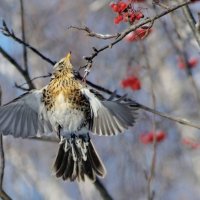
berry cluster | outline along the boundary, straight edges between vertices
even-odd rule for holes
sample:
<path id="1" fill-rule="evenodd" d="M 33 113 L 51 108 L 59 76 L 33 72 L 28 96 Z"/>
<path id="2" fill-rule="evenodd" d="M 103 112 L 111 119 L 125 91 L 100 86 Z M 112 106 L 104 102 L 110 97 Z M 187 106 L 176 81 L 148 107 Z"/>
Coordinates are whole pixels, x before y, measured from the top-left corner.
<path id="1" fill-rule="evenodd" d="M 155 133 L 154 132 L 150 132 L 141 134 L 140 137 L 140 142 L 144 144 L 149 144 L 153 143 L 154 139 L 154 134 L 157 142 L 162 142 L 166 137 L 166 133 L 164 131 L 160 131 Z"/>
<path id="2" fill-rule="evenodd" d="M 129 42 L 137 41 L 140 40 L 144 39 L 152 32 L 152 28 L 151 28 L 144 26 L 140 28 L 139 28 L 132 32 L 130 32 L 127 36 L 126 34 L 125 40 Z"/>
<path id="3" fill-rule="evenodd" d="M 138 90 L 142 89 L 141 88 L 141 83 L 139 79 L 137 79 L 139 78 L 135 76 L 131 76 L 127 78 L 122 80 L 121 83 L 121 87 L 124 88 L 130 88 L 135 91 Z"/>
<path id="4" fill-rule="evenodd" d="M 128 0 L 128 2 L 125 2 L 120 0 L 116 3 L 112 2 L 111 1 L 110 6 L 113 11 L 113 12 L 117 13 L 117 15 L 114 19 L 114 23 L 117 24 L 119 24 L 121 22 L 130 22 L 128 23 L 133 24 L 137 19 L 137 21 L 144 17 L 143 13 L 139 10 L 135 10 L 133 7 L 133 4 L 135 1 Z"/>
<path id="5" fill-rule="evenodd" d="M 182 141 L 183 144 L 189 148 L 194 149 L 199 149 L 200 147 L 200 143 L 188 138 L 183 138 Z"/>
<path id="6" fill-rule="evenodd" d="M 189 69 L 190 68 L 194 68 L 198 65 L 199 61 L 196 57 L 192 57 L 194 58 L 191 58 L 187 61 Z M 178 60 L 178 67 L 181 69 L 185 69 L 186 67 L 186 63 L 183 57 L 179 57 Z"/>

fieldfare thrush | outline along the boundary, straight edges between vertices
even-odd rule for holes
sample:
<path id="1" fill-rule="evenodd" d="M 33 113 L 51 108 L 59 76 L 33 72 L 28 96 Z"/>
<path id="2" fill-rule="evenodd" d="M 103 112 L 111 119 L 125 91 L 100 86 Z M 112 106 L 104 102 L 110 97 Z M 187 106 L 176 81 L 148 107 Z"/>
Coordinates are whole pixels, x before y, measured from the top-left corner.
<path id="1" fill-rule="evenodd" d="M 50 132 L 56 132 L 60 140 L 60 145 L 54 166 L 55 175 L 66 180 L 68 179 L 72 181 L 76 180 L 80 181 L 84 181 L 86 176 L 93 181 L 96 179 L 96 175 L 100 177 L 104 177 L 106 172 L 105 168 L 90 139 L 89 132 L 99 135 L 106 136 L 116 135 L 118 133 L 124 132 L 129 126 L 133 126 L 135 122 L 137 114 L 138 105 L 131 101 L 125 101 L 125 98 L 116 98 L 114 93 L 107 99 L 103 97 L 100 93 L 93 89 L 89 88 L 86 84 L 75 77 L 73 67 L 71 63 L 71 52 L 65 57 L 55 64 L 49 84 L 41 89 L 33 90 L 24 94 L 7 104 L 0 107 L 0 131 L 5 135 L 11 135 L 24 138 L 32 137 Z"/>

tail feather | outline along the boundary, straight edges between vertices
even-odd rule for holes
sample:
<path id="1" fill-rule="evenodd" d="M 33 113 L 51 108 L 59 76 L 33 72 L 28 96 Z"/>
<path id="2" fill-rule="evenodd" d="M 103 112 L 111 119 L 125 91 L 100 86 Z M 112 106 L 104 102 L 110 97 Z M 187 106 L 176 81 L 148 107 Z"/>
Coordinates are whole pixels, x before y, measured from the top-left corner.
<path id="1" fill-rule="evenodd" d="M 105 176 L 105 170 L 104 166 L 103 166 L 101 161 L 91 141 L 88 146 L 89 146 L 88 149 L 88 153 L 89 159 L 93 168 L 98 176 L 103 177 Z"/>
<path id="2" fill-rule="evenodd" d="M 54 165 L 54 169 L 56 177 L 62 177 L 63 181 L 68 179 L 71 181 L 77 180 L 80 181 L 85 181 L 85 176 L 86 176 L 93 181 L 97 180 L 96 179 L 96 175 L 102 177 L 104 177 L 106 172 L 103 164 L 94 147 L 92 143 L 88 137 L 86 138 L 82 135 L 78 136 L 76 136 L 72 138 L 66 139 L 60 146 Z"/>
<path id="3" fill-rule="evenodd" d="M 69 178 L 72 176 L 74 165 L 74 163 L 71 152 L 68 152 L 69 154 L 67 162 L 67 166 L 65 166 L 65 170 L 63 175 L 62 173 L 59 177 L 61 177 L 62 175 L 63 180 L 71 179 Z"/>
<path id="4" fill-rule="evenodd" d="M 85 173 L 89 178 L 90 179 L 94 181 L 96 179 L 96 175 L 92 167 L 91 163 L 89 159 L 88 158 L 85 162 L 84 160 L 84 166 L 83 164 L 84 168 L 84 171 Z"/>
<path id="5" fill-rule="evenodd" d="M 62 161 L 59 167 L 56 172 L 56 176 L 59 177 L 60 177 L 64 174 L 67 163 L 68 158 L 69 154 L 67 153 L 65 153 L 62 159 Z"/>

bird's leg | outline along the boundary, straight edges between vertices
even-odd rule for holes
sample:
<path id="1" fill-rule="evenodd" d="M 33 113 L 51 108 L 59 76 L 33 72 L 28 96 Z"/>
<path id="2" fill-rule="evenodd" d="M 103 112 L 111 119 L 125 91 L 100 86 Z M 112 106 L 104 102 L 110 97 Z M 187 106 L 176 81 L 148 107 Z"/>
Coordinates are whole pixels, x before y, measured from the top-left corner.
<path id="1" fill-rule="evenodd" d="M 58 126 L 57 137 L 58 135 L 58 137 L 61 141 L 61 133 L 60 135 L 61 129 L 62 128 L 59 124 Z"/>
<path id="2" fill-rule="evenodd" d="M 74 162 L 76 162 L 78 158 L 76 144 L 75 144 L 77 137 L 75 133 L 71 133 L 70 135 L 70 139 L 68 140 L 72 150 L 72 154 Z"/>

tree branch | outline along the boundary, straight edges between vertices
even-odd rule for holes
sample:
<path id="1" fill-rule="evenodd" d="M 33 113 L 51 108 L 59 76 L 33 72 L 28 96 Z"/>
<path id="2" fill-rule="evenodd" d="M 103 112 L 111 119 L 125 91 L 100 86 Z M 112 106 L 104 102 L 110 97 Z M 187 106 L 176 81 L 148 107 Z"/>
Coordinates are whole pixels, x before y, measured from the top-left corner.
<path id="1" fill-rule="evenodd" d="M 29 80 L 31 80 L 28 73 L 26 73 L 28 72 L 22 69 L 22 68 L 17 61 L 10 56 L 0 45 L 0 53 L 12 64 L 13 64 L 20 74 L 23 76 L 27 83 L 29 87 L 30 88 L 25 90 L 35 89 L 33 88 L 35 88 L 34 84 Z"/>
<path id="2" fill-rule="evenodd" d="M 20 0 L 21 17 L 21 21 L 22 35 L 22 39 L 25 43 L 26 41 L 25 30 L 24 15 L 24 11 L 23 0 Z M 27 53 L 27 49 L 25 45 L 23 45 L 23 50 L 24 66 L 26 71 L 28 71 L 28 64 Z"/>
<path id="3" fill-rule="evenodd" d="M 200 48 L 200 32 L 196 26 L 196 21 L 192 14 L 192 13 L 188 5 L 184 5 L 186 6 L 182 7 L 183 12 L 188 24 L 189 24 L 190 27 L 192 31 L 199 46 Z"/>
<path id="4" fill-rule="evenodd" d="M 57 62 L 51 60 L 38 51 L 37 49 L 31 46 L 27 43 L 16 36 L 12 30 L 10 31 L 7 26 L 6 22 L 3 19 L 3 27 L 1 28 L 0 29 L 5 36 L 10 37 L 16 41 L 17 42 L 21 44 L 26 46 L 26 47 L 30 49 L 36 54 L 40 57 L 45 60 L 49 63 L 53 65 Z"/>
<path id="5" fill-rule="evenodd" d="M 101 195 L 104 200 L 113 200 L 113 199 L 110 195 L 106 188 L 105 187 L 101 182 L 98 177 L 95 182 L 94 183 L 94 184 L 99 192 L 100 192 Z"/>
<path id="6" fill-rule="evenodd" d="M 151 160 L 150 169 L 148 174 L 148 172 L 144 173 L 146 174 L 147 186 L 147 199 L 149 200 L 153 200 L 155 195 L 155 191 L 153 190 L 152 189 L 152 182 L 155 175 L 156 158 L 157 156 L 157 148 L 156 131 L 156 123 L 155 114 L 153 114 L 152 122 L 153 132 L 153 154 Z M 153 79 L 151 73 L 152 69 L 151 68 L 150 62 L 147 53 L 146 46 L 141 42 L 142 53 L 144 56 L 146 66 L 148 71 L 148 75 L 150 80 L 150 87 L 152 100 L 153 106 L 154 111 L 156 108 L 156 100 L 153 83 Z"/>
<path id="7" fill-rule="evenodd" d="M 152 25 L 154 22 L 156 20 L 168 14 L 169 13 L 174 11 L 190 3 L 190 0 L 185 2 L 184 2 L 177 5 L 164 11 L 161 13 L 151 18 L 149 18 L 140 22 L 140 23 L 132 25 L 131 26 L 120 33 L 119 33 L 117 38 L 112 42 L 104 46 L 99 49 L 93 47 L 93 53 L 89 56 L 83 58 L 87 61 L 87 62 L 85 66 L 82 67 L 86 68 L 85 74 L 84 77 L 85 80 L 89 73 L 93 63 L 93 59 L 101 52 L 109 48 L 111 48 L 119 42 L 128 34 L 133 31 L 134 31 L 138 28 L 142 27 L 142 26 L 147 24 L 150 23 L 152 27 Z"/>
<path id="8" fill-rule="evenodd" d="M 82 27 L 72 26 L 70 26 L 66 29 L 73 29 L 80 30 L 86 32 L 88 36 L 93 37 L 100 39 L 101 39 L 105 40 L 114 38 L 118 37 L 118 34 L 112 34 L 114 35 L 108 34 L 103 34 L 94 32 L 90 30 L 91 29 L 86 26 Z"/>

